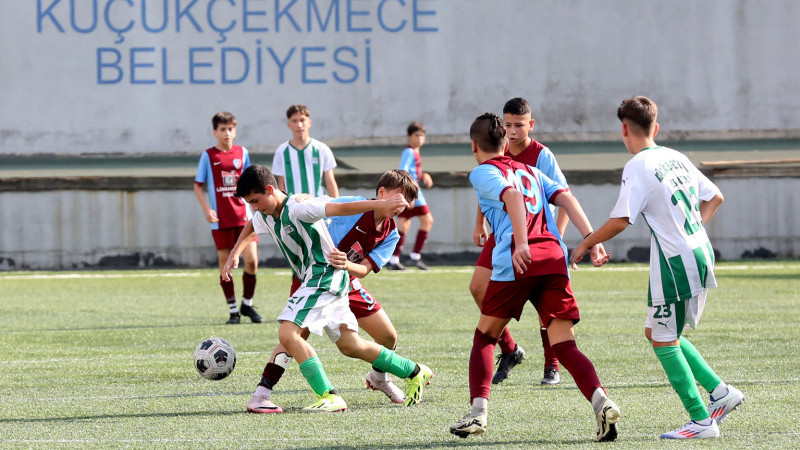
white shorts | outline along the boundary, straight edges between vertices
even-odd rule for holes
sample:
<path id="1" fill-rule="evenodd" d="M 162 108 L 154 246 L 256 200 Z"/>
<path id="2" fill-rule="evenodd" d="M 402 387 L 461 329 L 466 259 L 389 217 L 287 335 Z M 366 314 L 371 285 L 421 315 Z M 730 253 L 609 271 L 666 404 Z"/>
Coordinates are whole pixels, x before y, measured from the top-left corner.
<path id="1" fill-rule="evenodd" d="M 689 328 L 696 329 L 703 312 L 705 306 L 708 289 L 704 289 L 702 293 L 689 299 L 671 304 L 648 307 L 648 312 L 645 327 L 652 330 L 652 340 L 655 342 L 670 342 L 679 339 L 682 331 Z"/>
<path id="2" fill-rule="evenodd" d="M 278 317 L 278 322 L 287 321 L 293 322 L 301 328 L 307 328 L 310 332 L 322 336 L 323 330 L 334 343 L 341 337 L 340 326 L 345 324 L 349 330 L 358 331 L 357 319 L 350 309 L 349 304 L 348 291 L 339 297 L 329 292 L 310 287 L 300 287 L 288 300 L 285 308 Z"/>

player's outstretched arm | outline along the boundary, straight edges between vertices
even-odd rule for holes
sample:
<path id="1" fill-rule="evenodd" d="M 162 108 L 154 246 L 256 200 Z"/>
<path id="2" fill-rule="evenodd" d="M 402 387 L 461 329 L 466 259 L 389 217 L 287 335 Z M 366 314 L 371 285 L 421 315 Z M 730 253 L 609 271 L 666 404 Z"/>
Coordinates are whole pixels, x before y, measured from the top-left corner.
<path id="1" fill-rule="evenodd" d="M 483 247 L 485 243 L 488 238 L 488 231 L 485 222 L 485 218 L 479 206 L 478 207 L 476 217 L 476 223 L 475 228 L 473 232 L 473 241 L 477 247 Z"/>
<path id="2" fill-rule="evenodd" d="M 403 195 L 398 193 L 389 198 L 383 199 L 363 200 L 348 202 L 328 202 L 325 206 L 325 215 L 329 217 L 332 216 L 343 216 L 359 214 L 372 210 L 379 212 L 388 217 L 394 216 L 409 206 Z"/>
<path id="3" fill-rule="evenodd" d="M 245 226 L 239 236 L 235 245 L 228 258 L 220 270 L 220 275 L 224 281 L 229 281 L 231 278 L 231 270 L 237 267 L 240 255 L 246 249 L 249 244 L 255 240 L 256 236 L 251 219 Z"/>
<path id="4" fill-rule="evenodd" d="M 530 249 L 528 243 L 528 233 L 526 225 L 526 210 L 523 201 L 523 196 L 519 191 L 513 188 L 505 189 L 501 199 L 504 203 L 512 225 L 513 235 L 515 247 L 512 257 L 512 262 L 515 269 L 518 273 L 524 273 L 531 261 Z"/>
<path id="5" fill-rule="evenodd" d="M 577 199 L 569 192 L 563 192 L 554 199 L 554 203 L 565 210 L 569 218 L 578 229 L 582 236 L 586 237 L 593 233 L 592 227 L 581 206 Z M 601 243 L 599 242 L 590 247 L 591 251 L 591 260 L 593 265 L 600 266 L 604 264 L 608 261 L 609 257 Z M 573 263 L 573 269 L 577 269 L 577 265 Z"/>
<path id="6" fill-rule="evenodd" d="M 556 220 L 556 226 L 563 240 L 563 237 L 570 220 L 569 217 L 564 208 L 559 208 Z"/>
<path id="7" fill-rule="evenodd" d="M 597 230 L 586 235 L 581 243 L 573 249 L 570 261 L 573 269 L 577 269 L 577 264 L 589 250 L 596 245 L 601 244 L 609 240 L 627 228 L 630 218 L 624 217 L 622 218 L 611 218 L 602 226 Z M 601 263 L 607 262 L 610 255 L 606 254 L 605 260 Z"/>
<path id="8" fill-rule="evenodd" d="M 711 200 L 705 201 L 700 202 L 699 209 L 701 214 L 703 225 L 707 224 L 715 214 L 717 210 L 724 200 L 722 193 L 718 192 Z"/>

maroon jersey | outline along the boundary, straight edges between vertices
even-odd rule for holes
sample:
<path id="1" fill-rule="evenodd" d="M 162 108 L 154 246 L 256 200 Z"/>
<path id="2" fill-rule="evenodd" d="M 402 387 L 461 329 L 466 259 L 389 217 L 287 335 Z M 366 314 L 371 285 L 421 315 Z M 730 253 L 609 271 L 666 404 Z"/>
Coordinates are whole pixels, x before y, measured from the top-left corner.
<path id="1" fill-rule="evenodd" d="M 196 183 L 201 185 L 206 184 L 209 192 L 209 206 L 216 211 L 219 222 L 211 224 L 213 229 L 236 227 L 243 227 L 249 219 L 249 211 L 243 199 L 234 196 L 238 179 L 244 169 L 250 165 L 249 155 L 246 149 L 240 146 L 233 146 L 229 151 L 222 151 L 214 147 L 207 149 L 201 156 L 195 180 Z"/>
<path id="2" fill-rule="evenodd" d="M 350 216 L 332 217 L 328 229 L 334 242 L 339 250 L 346 253 L 349 261 L 356 263 L 368 260 L 372 266 L 374 272 L 378 272 L 389 259 L 399 238 L 394 220 L 390 218 L 384 219 L 381 232 L 376 230 L 374 215 L 374 211 L 369 211 L 360 215 Z M 347 197 L 336 200 L 352 201 L 361 198 L 353 198 Z"/>

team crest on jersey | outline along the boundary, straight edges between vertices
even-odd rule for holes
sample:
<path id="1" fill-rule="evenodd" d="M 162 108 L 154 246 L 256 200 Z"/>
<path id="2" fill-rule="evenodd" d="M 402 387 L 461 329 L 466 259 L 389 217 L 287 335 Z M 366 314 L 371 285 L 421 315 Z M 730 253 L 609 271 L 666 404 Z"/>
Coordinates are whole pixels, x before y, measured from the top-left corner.
<path id="1" fill-rule="evenodd" d="M 318 158 L 314 157 L 312 159 L 312 164 L 318 164 L 319 160 Z"/>
<path id="2" fill-rule="evenodd" d="M 291 234 L 295 233 L 295 229 L 292 224 L 287 224 L 283 226 L 282 229 L 285 234 Z"/>
<path id="3" fill-rule="evenodd" d="M 355 242 L 351 248 L 347 253 L 347 259 L 352 262 L 356 263 L 360 263 L 364 258 L 364 252 L 363 248 L 359 242 Z"/>
<path id="4" fill-rule="evenodd" d="M 242 160 L 237 158 L 233 160 L 233 164 L 234 166 L 237 170 L 241 168 L 242 166 Z"/>

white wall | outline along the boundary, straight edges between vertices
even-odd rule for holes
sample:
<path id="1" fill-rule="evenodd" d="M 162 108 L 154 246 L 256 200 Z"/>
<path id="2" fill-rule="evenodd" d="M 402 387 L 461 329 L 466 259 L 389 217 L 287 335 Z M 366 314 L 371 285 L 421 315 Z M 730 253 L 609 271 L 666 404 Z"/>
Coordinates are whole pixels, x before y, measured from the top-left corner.
<path id="1" fill-rule="evenodd" d="M 61 191 L 18 193 L 0 191 L 0 270 L 45 269 L 66 269 L 93 266 L 136 265 L 142 266 L 177 265 L 204 267 L 216 265 L 216 253 L 208 226 L 191 190 L 160 190 L 127 192 L 66 190 Z M 727 199 L 708 227 L 712 243 L 723 259 L 738 259 L 744 252 L 763 247 L 784 258 L 800 257 L 800 186 L 799 178 L 725 178 L 715 180 Z M 471 242 L 477 201 L 472 187 L 430 189 L 425 192 L 436 221 L 425 250 L 429 254 L 469 251 L 479 251 Z M 578 198 L 594 226 L 599 227 L 606 219 L 618 195 L 618 185 L 571 185 L 571 190 Z M 614 260 L 624 260 L 632 247 L 649 248 L 649 232 L 641 220 L 606 245 Z M 259 245 L 259 259 L 281 257 L 270 237 L 264 236 Z M 566 234 L 566 243 L 572 248 L 580 237 L 571 225 Z M 406 242 L 406 253 L 413 244 L 417 220 Z M 358 195 L 367 192 L 342 189 L 342 195 Z"/>
<path id="2" fill-rule="evenodd" d="M 177 0 L 10 0 L 0 3 L 0 39 L 3 43 L 0 76 L 4 94 L 0 109 L 0 154 L 196 152 L 213 144 L 209 118 L 218 110 L 230 110 L 239 117 L 239 142 L 256 151 L 266 151 L 288 138 L 284 114 L 288 104 L 304 103 L 312 107 L 313 135 L 334 144 L 370 143 L 401 134 L 412 118 L 424 121 L 433 140 L 462 139 L 467 124 L 484 110 L 498 111 L 506 99 L 520 94 L 532 102 L 538 130 L 576 139 L 618 130 L 614 112 L 621 99 L 637 93 L 653 97 L 663 111 L 662 128 L 683 137 L 702 130 L 724 137 L 727 131 L 777 130 L 777 136 L 800 130 L 800 60 L 796 43 L 800 41 L 800 3 L 792 0 L 631 1 L 479 0 Z"/>

